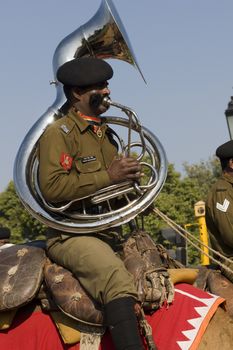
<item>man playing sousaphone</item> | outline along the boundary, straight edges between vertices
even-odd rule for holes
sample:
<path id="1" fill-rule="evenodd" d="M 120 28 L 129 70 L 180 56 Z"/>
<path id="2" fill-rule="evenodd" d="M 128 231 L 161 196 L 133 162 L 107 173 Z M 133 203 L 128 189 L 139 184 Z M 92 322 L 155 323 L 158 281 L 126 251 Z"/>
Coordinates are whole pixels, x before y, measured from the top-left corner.
<path id="1" fill-rule="evenodd" d="M 112 184 L 119 183 L 125 180 L 139 181 L 141 174 L 141 168 L 138 161 L 130 157 L 117 157 L 117 147 L 111 130 L 102 120 L 100 115 L 108 109 L 101 101 L 101 97 L 109 96 L 108 80 L 112 78 L 113 71 L 110 65 L 103 60 L 90 57 L 71 60 L 64 64 L 58 69 L 57 78 L 63 85 L 67 100 L 61 111 L 64 116 L 48 127 L 40 139 L 38 147 L 39 169 L 39 182 L 41 191 L 44 197 L 48 202 L 59 205 L 91 194 L 97 190 Z M 135 308 L 138 298 L 132 275 L 128 272 L 123 263 L 116 253 L 120 249 L 123 238 L 121 232 L 122 228 L 118 227 L 91 234 L 71 234 L 52 229 L 48 230 L 47 248 L 49 257 L 55 262 L 67 268 L 73 272 L 89 295 L 102 307 L 104 314 L 104 322 L 110 330 L 116 349 L 143 349 L 142 343 L 135 314 Z M 98 206 L 90 206 L 87 199 L 87 214 L 105 209 Z"/>

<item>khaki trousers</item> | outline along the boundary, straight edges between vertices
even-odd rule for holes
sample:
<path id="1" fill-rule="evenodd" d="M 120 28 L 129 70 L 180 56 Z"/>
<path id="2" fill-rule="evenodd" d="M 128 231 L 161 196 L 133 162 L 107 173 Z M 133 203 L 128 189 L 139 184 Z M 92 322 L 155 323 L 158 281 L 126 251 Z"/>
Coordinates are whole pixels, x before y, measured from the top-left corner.
<path id="1" fill-rule="evenodd" d="M 130 296 L 138 300 L 137 292 L 134 283 L 133 277 L 127 270 L 122 261 L 108 244 L 96 237 L 90 236 L 81 236 L 77 235 L 64 240 L 60 239 L 48 248 L 48 255 L 54 262 L 69 269 L 79 281 L 86 291 L 90 294 L 93 299 L 102 304 L 106 304 L 111 301 L 118 298 Z"/>

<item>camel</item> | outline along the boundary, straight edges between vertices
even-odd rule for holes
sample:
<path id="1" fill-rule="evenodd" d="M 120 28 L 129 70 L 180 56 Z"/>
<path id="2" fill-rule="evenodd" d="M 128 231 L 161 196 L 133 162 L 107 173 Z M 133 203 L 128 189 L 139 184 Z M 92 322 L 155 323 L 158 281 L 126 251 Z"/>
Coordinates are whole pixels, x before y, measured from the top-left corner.
<path id="1" fill-rule="evenodd" d="M 46 323 L 43 318 L 38 316 L 38 323 L 32 322 L 33 314 L 29 311 L 31 305 L 23 306 L 21 311 L 19 311 L 15 318 L 12 328 L 0 332 L 0 349 L 5 350 L 75 350 L 79 350 L 80 346 L 79 343 L 73 344 L 72 345 L 64 344 L 52 320 L 46 314 Z M 233 342 L 233 321 L 222 307 L 218 307 L 216 312 L 210 321 L 202 338 L 196 350 L 231 350 Z M 106 334 L 103 338 L 102 342 L 98 350 L 114 350 L 109 334 Z M 21 320 L 25 314 L 29 313 L 27 317 L 27 324 Z M 24 346 L 26 344 L 30 344 L 30 348 Z M 156 329 L 153 329 L 153 334 L 156 334 Z M 27 342 L 29 338 L 31 342 Z M 145 345 L 145 350 L 148 349 Z M 181 349 L 178 346 L 177 349 Z M 193 350 L 196 348 L 190 348 Z M 14 346 L 12 343 L 13 340 Z"/>
<path id="2" fill-rule="evenodd" d="M 81 349 L 77 338 L 72 344 L 64 343 L 64 339 L 58 329 L 57 324 L 48 312 L 44 309 L 38 311 L 38 307 L 32 311 L 32 305 L 37 304 L 35 296 L 38 297 L 38 281 L 36 283 L 37 293 L 32 291 L 28 302 L 21 300 L 21 296 L 20 288 L 24 288 L 24 282 L 20 280 L 17 288 L 18 294 L 14 299 L 9 293 L 9 298 L 5 298 L 7 294 L 1 290 L 0 301 L 0 309 L 3 310 L 1 299 L 8 304 L 13 311 L 12 303 L 18 303 L 18 310 L 10 327 L 0 331 L 0 349 L 7 350 L 76 350 Z M 233 343 L 233 318 L 229 316 L 224 307 L 224 303 L 221 301 L 215 313 L 209 317 L 211 318 L 200 341 L 196 343 L 195 347 L 181 347 L 178 345 L 173 349 L 188 349 L 192 350 L 196 349 L 201 350 L 205 349 L 224 350 L 231 350 Z M 43 254 L 36 260 L 33 248 L 30 257 L 30 254 L 24 256 L 26 245 L 22 245 L 18 251 L 16 246 L 5 250 L 4 255 L 11 262 L 13 252 L 20 252 L 16 259 L 26 259 L 22 265 L 26 270 L 26 277 L 27 281 L 31 279 L 30 273 L 34 273 L 35 268 L 32 266 L 35 259 L 35 266 L 40 266 L 39 260 L 48 259 Z M 163 317 L 162 312 L 167 313 L 166 308 L 155 311 L 152 315 L 146 316 L 147 322 L 151 325 L 153 337 L 158 350 L 174 350 L 161 347 L 158 341 L 158 328 L 154 322 L 157 316 Z M 8 274 L 4 275 L 3 270 L 1 270 L 1 266 L 7 266 L 6 262 L 3 258 L 2 250 L 0 251 L 0 278 L 3 277 L 5 282 L 8 277 L 8 282 L 10 281 L 9 276 L 14 278 L 17 264 L 15 264 L 8 270 Z M 99 350 L 114 350 L 110 336 L 107 331 L 102 338 Z M 190 287 L 191 283 L 181 283 L 174 281 L 176 291 L 181 284 L 186 289 Z M 78 322 L 77 325 L 73 330 L 77 336 Z M 12 285 L 15 285 L 18 279 L 14 279 Z M 145 349 L 150 349 L 144 340 L 145 345 Z M 76 323 L 76 320 L 72 319 L 72 324 Z M 201 290 L 192 286 L 197 291 Z M 10 282 L 6 285 L 10 288 Z M 38 348 L 38 342 L 42 344 Z M 30 348 L 26 347 L 30 342 Z M 172 335 L 166 334 L 167 338 Z M 27 268 L 30 263 L 30 269 Z M 34 321 L 36 317 L 38 322 Z"/>

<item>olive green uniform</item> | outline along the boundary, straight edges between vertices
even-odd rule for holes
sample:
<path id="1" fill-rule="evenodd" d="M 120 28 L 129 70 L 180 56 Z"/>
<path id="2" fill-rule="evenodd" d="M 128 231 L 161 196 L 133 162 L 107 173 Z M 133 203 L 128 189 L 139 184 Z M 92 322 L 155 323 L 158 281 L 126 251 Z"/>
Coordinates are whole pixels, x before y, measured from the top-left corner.
<path id="1" fill-rule="evenodd" d="M 110 184 L 110 180 L 106 170 L 117 153 L 116 147 L 110 143 L 106 133 L 108 129 L 107 124 L 101 127 L 103 135 L 100 139 L 91 129 L 90 124 L 71 110 L 68 115 L 60 119 L 47 128 L 40 141 L 39 146 L 39 176 L 40 188 L 46 200 L 53 203 L 66 202 L 92 194 L 97 190 Z M 71 169 L 66 170 L 61 164 L 61 159 L 62 155 L 66 155 L 72 158 L 72 162 Z"/>
<path id="2" fill-rule="evenodd" d="M 110 181 L 107 170 L 117 152 L 110 130 L 106 124 L 101 125 L 101 137 L 94 132 L 90 124 L 71 109 L 66 116 L 62 117 L 48 127 L 40 139 L 38 147 L 39 169 L 39 180 L 41 192 L 47 201 L 59 205 L 75 199 L 87 196 L 104 187 L 110 185 Z M 80 281 L 83 286 L 94 299 L 105 304 L 114 299 L 126 296 L 137 298 L 137 293 L 133 282 L 133 278 L 115 252 L 120 241 L 117 237 L 116 232 L 106 231 L 94 234 L 79 234 L 75 235 L 48 229 L 48 253 L 52 260 L 70 269 Z"/>
<path id="3" fill-rule="evenodd" d="M 208 195 L 206 203 L 206 222 L 210 239 L 211 244 L 214 249 L 219 252 L 223 255 L 229 258 L 233 258 L 233 177 L 228 174 L 223 174 L 212 187 Z M 233 263 L 232 266 L 233 269 Z"/>

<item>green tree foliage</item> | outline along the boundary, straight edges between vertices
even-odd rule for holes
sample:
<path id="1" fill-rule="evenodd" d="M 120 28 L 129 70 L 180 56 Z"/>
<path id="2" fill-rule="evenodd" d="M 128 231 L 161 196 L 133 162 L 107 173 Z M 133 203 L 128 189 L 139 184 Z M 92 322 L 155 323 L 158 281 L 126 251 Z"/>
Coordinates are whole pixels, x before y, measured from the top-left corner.
<path id="1" fill-rule="evenodd" d="M 186 175 L 188 178 L 196 183 L 196 185 L 200 187 L 200 191 L 202 196 L 202 199 L 205 200 L 207 194 L 211 186 L 221 174 L 221 168 L 219 160 L 215 157 L 211 157 L 208 161 L 202 161 L 198 164 L 189 165 L 186 161 L 183 165 Z"/>
<path id="2" fill-rule="evenodd" d="M 203 161 L 198 164 L 188 165 L 188 163 L 184 163 L 184 176 L 182 177 L 180 173 L 176 172 L 173 164 L 169 164 L 167 178 L 164 186 L 158 197 L 155 201 L 154 205 L 171 219 L 197 237 L 199 237 L 199 232 L 196 219 L 194 216 L 194 204 L 201 200 L 205 200 L 208 192 L 211 186 L 216 180 L 216 178 L 221 174 L 221 170 L 218 159 L 214 157 L 205 162 Z M 161 228 L 168 226 L 164 221 L 154 214 L 152 214 L 145 218 L 145 229 L 152 234 L 153 238 L 160 243 L 164 244 L 167 248 L 171 248 L 170 244 L 164 240 L 160 233 Z M 194 263 L 198 263 L 199 253 L 196 249 L 189 245 L 188 244 L 189 250 L 188 255 L 190 264 Z"/>
<path id="3" fill-rule="evenodd" d="M 6 190 L 0 194 L 0 224 L 2 227 L 6 227 L 10 229 L 11 233 L 11 242 L 16 243 L 20 243 L 27 240 L 44 239 L 44 234 L 45 228 L 27 212 L 21 203 L 15 191 L 14 185 L 11 180 Z"/>

